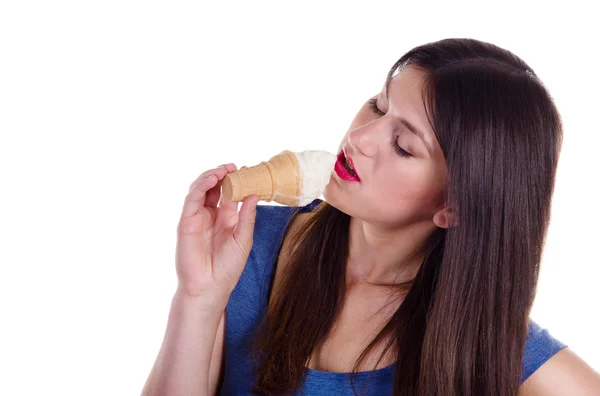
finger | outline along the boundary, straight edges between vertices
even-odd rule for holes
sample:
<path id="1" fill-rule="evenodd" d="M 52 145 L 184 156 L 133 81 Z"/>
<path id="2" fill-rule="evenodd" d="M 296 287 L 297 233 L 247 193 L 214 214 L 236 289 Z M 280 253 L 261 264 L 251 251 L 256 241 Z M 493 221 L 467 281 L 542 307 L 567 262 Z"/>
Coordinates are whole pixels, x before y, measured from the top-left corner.
<path id="1" fill-rule="evenodd" d="M 221 194 L 221 185 L 222 181 L 227 173 L 227 170 L 225 166 L 222 166 L 215 170 L 215 174 L 218 178 L 218 183 L 206 193 L 206 198 L 205 207 L 211 207 L 216 208 L 218 204 Z"/>
<path id="2" fill-rule="evenodd" d="M 237 170 L 236 164 L 231 163 L 220 166 L 222 167 L 219 168 L 223 168 L 227 171 L 223 174 L 223 178 L 221 178 L 217 186 L 215 186 L 215 191 L 210 190 L 207 194 L 207 201 L 206 206 L 217 207 L 217 206 L 221 207 L 220 202 L 219 204 L 219 199 L 222 199 L 222 195 L 221 190 L 222 181 L 226 174 Z M 237 205 L 235 209 L 237 213 Z"/>
<path id="3" fill-rule="evenodd" d="M 232 202 L 221 191 L 221 194 L 219 204 L 219 208 L 220 208 L 226 211 L 234 211 L 237 213 L 239 206 L 239 202 L 237 201 Z"/>
<path id="4" fill-rule="evenodd" d="M 234 232 L 234 237 L 240 247 L 247 255 L 249 252 L 253 242 L 253 235 L 256 216 L 256 209 L 259 199 L 259 195 L 253 195 L 244 199 L 239 215 L 239 219 Z"/>
<path id="5" fill-rule="evenodd" d="M 218 169 L 222 167 L 226 167 L 229 172 L 229 169 L 234 169 L 235 171 L 235 164 L 231 163 L 227 164 L 224 164 L 217 167 L 213 169 L 208 170 L 204 172 L 193 181 L 190 185 L 189 190 L 193 188 L 196 183 L 212 174 Z"/>
<path id="6" fill-rule="evenodd" d="M 227 211 L 234 211 L 237 213 L 239 206 L 239 202 L 233 202 L 226 198 L 224 194 L 221 194 L 220 202 L 219 203 L 219 207 Z M 232 166 L 228 168 L 228 173 L 234 172 L 237 171 L 237 167 L 233 164 L 231 164 Z"/>
<path id="7" fill-rule="evenodd" d="M 232 233 L 237 223 L 239 218 L 238 209 L 238 202 L 229 202 L 222 194 L 219 204 L 219 208 L 216 219 L 215 223 L 215 227 L 220 231 L 227 230 L 227 233 Z"/>
<path id="8" fill-rule="evenodd" d="M 218 227 L 222 229 L 233 230 L 238 221 L 239 217 L 238 211 L 239 209 L 239 202 L 236 201 L 232 202 L 223 194 L 221 188 L 221 195 L 219 203 L 219 207 L 220 209 L 217 216 L 216 223 Z M 236 171 L 237 169 L 234 164 L 233 168 L 228 168 L 229 170 Z"/>
<path id="9" fill-rule="evenodd" d="M 189 187 L 189 191 L 191 191 L 198 182 L 202 180 L 207 178 L 209 176 L 214 173 L 214 172 L 217 168 L 213 169 L 211 169 L 204 172 L 200 175 L 191 183 Z"/>
<path id="10" fill-rule="evenodd" d="M 205 204 L 207 191 L 214 188 L 218 181 L 218 177 L 213 174 L 208 176 L 204 179 L 200 180 L 195 187 L 195 188 L 190 191 L 186 197 L 182 211 L 182 218 L 193 217 Z"/>
<path id="11" fill-rule="evenodd" d="M 230 163 L 225 165 L 228 172 L 228 173 L 237 171 L 237 168 L 235 164 L 234 163 Z"/>

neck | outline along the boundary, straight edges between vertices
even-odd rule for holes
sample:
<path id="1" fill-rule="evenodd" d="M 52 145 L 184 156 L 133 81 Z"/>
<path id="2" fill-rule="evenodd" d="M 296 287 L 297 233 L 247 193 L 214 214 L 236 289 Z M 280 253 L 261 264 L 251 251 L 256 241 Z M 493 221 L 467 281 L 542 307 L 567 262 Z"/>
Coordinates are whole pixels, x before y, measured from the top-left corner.
<path id="1" fill-rule="evenodd" d="M 412 280 L 416 275 L 424 259 L 423 249 L 424 244 L 431 233 L 435 231 L 436 226 L 431 222 L 423 222 L 411 224 L 395 229 L 384 229 L 352 217 L 350 221 L 350 243 L 349 260 L 347 268 L 347 280 L 350 284 L 363 283 L 394 285 Z"/>

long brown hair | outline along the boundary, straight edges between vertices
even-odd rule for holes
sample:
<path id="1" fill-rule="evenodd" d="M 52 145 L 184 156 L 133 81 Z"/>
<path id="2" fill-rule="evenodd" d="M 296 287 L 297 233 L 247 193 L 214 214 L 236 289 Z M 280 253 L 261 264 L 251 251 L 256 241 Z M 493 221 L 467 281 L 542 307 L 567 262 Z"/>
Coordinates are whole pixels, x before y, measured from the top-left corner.
<path id="1" fill-rule="evenodd" d="M 491 44 L 471 39 L 447 39 L 416 47 L 400 58 L 388 72 L 387 85 L 398 68 L 409 64 L 425 72 L 423 99 L 432 126 L 444 154 L 448 171 L 444 194 L 445 202 L 458 213 L 458 224 L 448 229 L 437 228 L 424 245 L 425 258 L 414 280 L 406 284 L 404 299 L 389 321 L 363 352 L 354 366 L 354 374 L 370 351 L 385 339 L 390 339 L 381 357 L 393 346 L 398 353 L 394 374 L 394 396 L 485 395 L 516 395 L 521 381 L 524 347 L 528 332 L 529 314 L 535 296 L 540 262 L 551 211 L 551 202 L 562 139 L 561 119 L 551 96 L 530 67 L 513 53 Z M 273 300 L 259 329 L 255 346 L 260 356 L 255 393 L 278 395 L 292 393 L 303 381 L 310 355 L 326 338 L 341 308 L 345 294 L 345 274 L 349 248 L 349 216 L 323 201 L 314 211 L 298 232 L 290 259 L 281 279 L 282 292 Z"/>

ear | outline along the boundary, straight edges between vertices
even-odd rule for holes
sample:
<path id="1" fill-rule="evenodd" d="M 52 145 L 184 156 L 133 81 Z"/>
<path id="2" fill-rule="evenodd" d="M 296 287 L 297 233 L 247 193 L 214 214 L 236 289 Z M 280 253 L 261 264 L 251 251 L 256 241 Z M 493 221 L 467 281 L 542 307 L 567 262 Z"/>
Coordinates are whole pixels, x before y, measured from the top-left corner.
<path id="1" fill-rule="evenodd" d="M 434 214 L 433 221 L 438 227 L 443 228 L 455 227 L 458 223 L 458 214 L 453 210 L 449 208 L 444 208 Z"/>

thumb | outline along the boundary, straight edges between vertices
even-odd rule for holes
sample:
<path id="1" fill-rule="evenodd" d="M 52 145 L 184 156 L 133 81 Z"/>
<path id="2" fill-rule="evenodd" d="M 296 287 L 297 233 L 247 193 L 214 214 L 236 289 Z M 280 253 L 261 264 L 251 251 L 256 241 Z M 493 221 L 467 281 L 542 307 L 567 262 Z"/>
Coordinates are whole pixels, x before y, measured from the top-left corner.
<path id="1" fill-rule="evenodd" d="M 235 239 L 248 254 L 252 246 L 254 227 L 256 219 L 256 208 L 259 200 L 260 200 L 258 195 L 252 195 L 244 199 L 239 214 L 239 218 L 234 233 Z"/>

